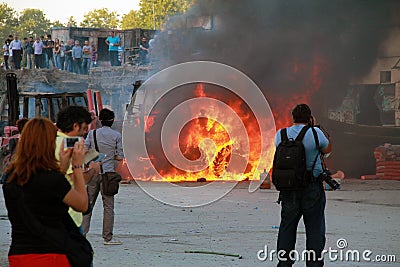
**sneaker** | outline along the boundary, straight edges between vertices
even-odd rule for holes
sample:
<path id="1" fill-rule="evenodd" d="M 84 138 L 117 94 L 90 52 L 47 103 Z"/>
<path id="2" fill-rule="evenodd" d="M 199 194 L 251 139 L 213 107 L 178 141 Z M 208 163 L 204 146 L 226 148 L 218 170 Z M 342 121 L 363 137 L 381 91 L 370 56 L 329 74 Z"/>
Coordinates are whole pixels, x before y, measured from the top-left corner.
<path id="1" fill-rule="evenodd" d="M 114 239 L 109 240 L 111 241 L 105 241 L 105 239 L 103 244 L 106 245 L 121 245 L 122 243 L 122 242 L 113 238 Z"/>

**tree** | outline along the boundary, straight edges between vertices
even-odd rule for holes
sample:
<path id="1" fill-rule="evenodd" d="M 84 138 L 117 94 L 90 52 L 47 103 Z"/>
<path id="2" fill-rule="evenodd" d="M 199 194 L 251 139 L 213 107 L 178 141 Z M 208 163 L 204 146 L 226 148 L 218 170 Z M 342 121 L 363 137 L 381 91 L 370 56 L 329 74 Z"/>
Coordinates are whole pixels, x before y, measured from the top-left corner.
<path id="1" fill-rule="evenodd" d="M 49 34 L 49 30 L 51 25 L 50 20 L 46 18 L 46 17 L 42 10 L 36 9 L 25 9 L 21 12 L 21 16 L 19 18 L 18 34 L 20 35 L 20 38 L 35 35 L 39 36 L 42 35 Z"/>
<path id="2" fill-rule="evenodd" d="M 65 25 L 58 20 L 55 21 L 51 23 L 51 27 L 65 27 Z"/>
<path id="3" fill-rule="evenodd" d="M 130 12 L 124 15 L 123 14 L 122 20 L 121 27 L 123 30 L 130 29 L 139 28 L 140 26 L 140 22 L 139 11 L 133 10 L 130 11 Z"/>
<path id="4" fill-rule="evenodd" d="M 15 10 L 7 5 L 6 3 L 0 3 L 0 37 L 1 47 L 3 46 L 4 42 L 10 34 L 14 34 L 16 28 L 18 24 L 17 14 Z"/>
<path id="5" fill-rule="evenodd" d="M 72 16 L 70 16 L 68 21 L 67 23 L 67 27 L 77 27 L 77 23 L 74 17 Z"/>
<path id="6" fill-rule="evenodd" d="M 169 16 L 174 15 L 182 14 L 184 12 L 193 4 L 194 0 L 140 0 L 140 11 L 139 17 L 140 15 L 140 25 L 142 28 L 153 29 L 160 29 L 161 26 L 166 20 Z"/>
<path id="7" fill-rule="evenodd" d="M 89 11 L 88 13 L 84 15 L 84 19 L 80 25 L 82 27 L 103 28 L 118 28 L 120 22 L 118 13 L 115 11 L 110 12 L 107 8 L 104 8 L 100 9 L 94 9 L 93 11 Z"/>

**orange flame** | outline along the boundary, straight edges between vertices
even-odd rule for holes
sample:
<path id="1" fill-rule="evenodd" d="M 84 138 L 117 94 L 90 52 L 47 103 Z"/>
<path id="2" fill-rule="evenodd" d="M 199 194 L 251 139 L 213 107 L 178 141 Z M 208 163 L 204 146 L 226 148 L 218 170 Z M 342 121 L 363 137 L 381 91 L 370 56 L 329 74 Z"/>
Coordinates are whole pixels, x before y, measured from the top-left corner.
<path id="1" fill-rule="evenodd" d="M 272 145 L 270 150 L 260 156 L 262 141 L 274 140 L 274 136 L 267 136 L 267 140 L 261 140 L 260 124 L 264 121 L 257 121 L 251 109 L 236 95 L 218 95 L 217 90 L 210 90 L 207 84 L 198 83 L 191 96 L 217 99 L 222 101 L 232 109 L 240 119 L 244 126 L 248 137 L 248 142 L 247 146 L 230 134 L 236 132 L 236 126 L 228 116 L 224 116 L 224 111 L 212 106 L 201 106 L 194 102 L 190 108 L 190 113 L 197 118 L 188 122 L 181 130 L 176 148 L 187 160 L 199 162 L 204 166 L 200 171 L 190 172 L 177 168 L 168 162 L 161 148 L 148 151 L 148 158 L 138 156 L 133 165 L 135 170 L 133 179 L 143 180 L 176 182 L 185 181 L 197 181 L 204 177 L 207 181 L 222 180 L 238 181 L 250 179 L 257 179 L 264 168 L 268 170 L 272 167 L 274 149 Z M 293 90 L 291 94 L 282 96 L 277 94 L 267 96 L 271 104 L 277 130 L 292 125 L 291 109 L 297 104 L 302 103 L 309 104 L 312 95 L 321 89 L 323 82 L 322 74 L 327 68 L 327 64 L 322 58 L 315 54 L 311 64 L 297 59 L 287 66 L 291 76 L 287 78 L 296 84 L 297 80 L 307 81 Z M 147 141 L 154 145 L 158 138 L 156 133 L 161 123 L 157 119 L 163 113 L 158 110 L 145 119 L 145 132 L 151 135 Z M 235 166 L 244 162 L 245 170 L 235 169 Z M 218 121 L 211 118 L 224 118 Z M 172 145 L 177 140 L 171 140 Z M 229 172 L 226 171 L 229 165 Z M 162 176 L 161 180 L 157 177 Z M 261 161 L 262 165 L 258 166 Z"/>

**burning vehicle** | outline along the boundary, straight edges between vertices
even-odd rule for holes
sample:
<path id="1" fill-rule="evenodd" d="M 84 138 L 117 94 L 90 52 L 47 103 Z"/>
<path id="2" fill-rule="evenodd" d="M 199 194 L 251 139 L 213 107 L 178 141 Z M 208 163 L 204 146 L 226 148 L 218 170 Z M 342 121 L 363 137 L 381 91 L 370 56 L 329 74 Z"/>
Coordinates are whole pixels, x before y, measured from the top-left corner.
<path id="1" fill-rule="evenodd" d="M 194 181 L 202 182 L 215 181 L 235 181 L 252 180 L 254 176 L 258 177 L 264 168 L 268 168 L 274 151 L 273 146 L 273 136 L 275 132 L 275 125 L 271 123 L 272 113 L 270 118 L 262 118 L 258 121 L 253 111 L 244 100 L 234 93 L 214 84 L 200 82 L 182 85 L 170 91 L 157 100 L 159 93 L 157 88 L 142 87 L 140 81 L 135 84 L 135 88 L 124 120 L 124 131 L 123 135 L 124 147 L 129 147 L 127 158 L 134 171 L 134 179 L 149 181 L 167 181 L 171 182 Z M 267 132 L 263 132 L 264 136 L 269 134 L 268 151 L 262 151 L 262 133 L 265 127 L 260 127 L 259 122 L 271 126 Z M 137 151 L 146 151 L 142 155 Z M 144 144 L 140 144 L 142 136 Z M 131 138 L 134 134 L 138 138 Z"/>

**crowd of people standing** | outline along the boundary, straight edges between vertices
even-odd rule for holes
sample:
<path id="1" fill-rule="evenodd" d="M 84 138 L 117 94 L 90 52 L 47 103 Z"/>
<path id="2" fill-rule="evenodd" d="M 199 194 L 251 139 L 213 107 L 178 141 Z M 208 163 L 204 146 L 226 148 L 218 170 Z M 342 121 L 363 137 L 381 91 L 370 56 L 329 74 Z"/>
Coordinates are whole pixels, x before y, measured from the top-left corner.
<path id="1" fill-rule="evenodd" d="M 29 69 L 52 68 L 56 68 L 60 70 L 64 70 L 80 74 L 88 74 L 90 68 L 97 66 L 98 54 L 96 46 L 94 44 L 90 45 L 89 41 L 85 41 L 83 48 L 81 45 L 79 40 L 67 40 L 65 44 L 56 37 L 53 41 L 51 35 L 41 36 L 34 39 L 32 36 L 28 38 L 23 38 L 23 41 L 19 41 L 18 36 L 9 35 L 3 46 L 3 52 L 4 60 L 2 64 L 2 68 L 7 69 L 21 69 L 21 67 Z"/>
<path id="2" fill-rule="evenodd" d="M 82 44 L 80 40 L 74 40 L 70 39 L 65 42 L 56 37 L 53 41 L 51 34 L 45 36 L 24 38 L 22 41 L 16 36 L 11 35 L 6 39 L 2 48 L 3 54 L 3 61 L 1 68 L 6 69 L 19 69 L 23 68 L 30 69 L 44 69 L 42 68 L 64 70 L 80 74 L 88 74 L 91 67 L 97 67 L 98 57 L 98 50 L 95 44 L 90 44 L 87 39 Z M 123 61 L 124 53 L 120 38 L 116 35 L 114 31 L 111 31 L 105 42 L 108 47 L 110 64 L 112 66 L 120 66 Z M 150 63 L 149 57 L 151 53 L 156 36 L 148 42 L 147 36 L 142 36 L 139 43 L 137 58 L 139 66 Z"/>

